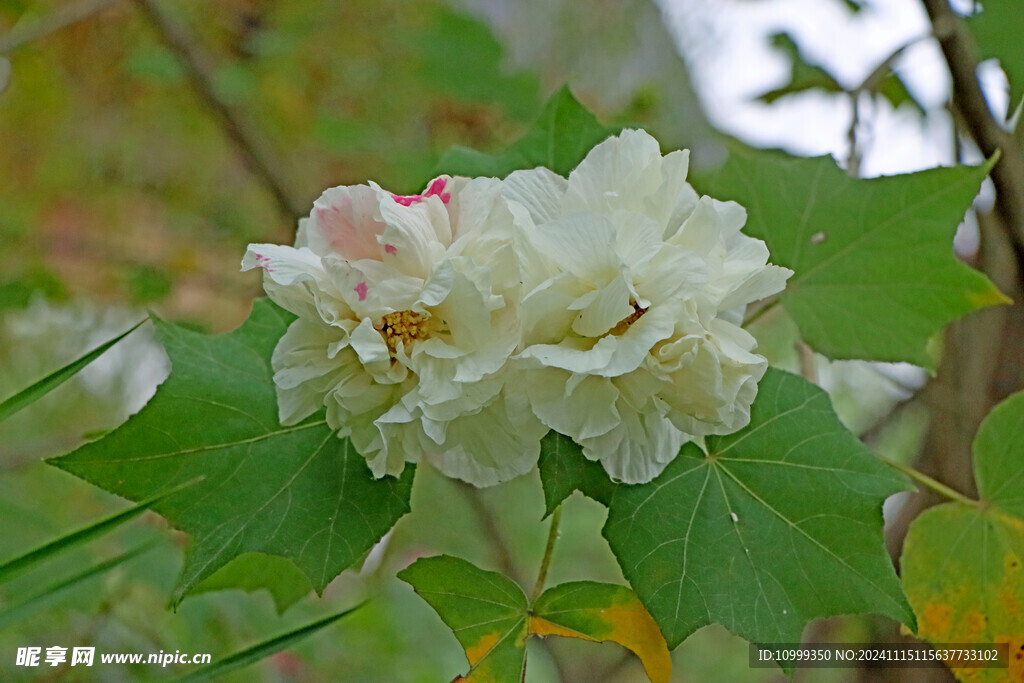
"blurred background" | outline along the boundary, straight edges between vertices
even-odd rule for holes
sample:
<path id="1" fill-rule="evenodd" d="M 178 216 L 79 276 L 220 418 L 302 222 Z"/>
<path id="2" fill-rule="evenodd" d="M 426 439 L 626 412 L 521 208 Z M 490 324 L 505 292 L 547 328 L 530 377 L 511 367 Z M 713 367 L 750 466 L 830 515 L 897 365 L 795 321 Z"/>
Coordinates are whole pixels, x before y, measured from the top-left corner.
<path id="1" fill-rule="evenodd" d="M 564 84 L 606 123 L 644 125 L 670 150 L 688 146 L 695 165 L 712 166 L 723 158 L 722 134 L 801 155 L 831 154 L 854 175 L 871 176 L 982 158 L 955 130 L 948 71 L 920 0 L 358 0 L 341 2 L 256 0 L 0 0 L 0 400 L 144 318 L 147 310 L 207 332 L 223 332 L 241 323 L 261 289 L 257 275 L 238 271 L 248 242 L 292 243 L 296 221 L 326 187 L 374 180 L 395 193 L 417 193 L 430 178 L 439 157 L 451 144 L 498 151 L 524 132 L 548 95 Z M 50 671 L 14 667 L 17 646 L 90 645 L 107 652 L 210 652 L 215 659 L 373 595 L 371 604 L 302 644 L 240 672 L 231 681 L 439 681 L 465 672 L 465 660 L 451 632 L 393 573 L 419 556 L 447 552 L 532 582 L 547 530 L 537 474 L 476 493 L 423 469 L 414 487 L 413 509 L 359 569 L 343 573 L 320 598 L 287 596 L 215 588 L 167 608 L 186 540 L 153 513 L 0 589 L 0 677 L 4 680 L 150 680 L 186 673 L 189 667 L 111 666 Z M 0 426 L 0 559 L 9 558 L 121 508 L 125 503 L 42 463 L 115 426 L 143 406 L 170 368 L 148 325 L 144 326 L 55 393 Z M 827 361 L 800 351 L 795 330 L 780 310 L 756 323 L 762 350 L 775 364 L 812 373 L 829 390 L 847 426 L 891 458 L 912 463 L 933 433 L 935 381 L 913 366 Z M 531 643 L 528 681 L 644 681 L 640 665 L 618 646 L 551 639 Z M 550 580 L 623 580 L 600 533 L 605 509 L 577 494 L 567 502 Z M 778 671 L 747 668 L 747 643 L 713 626 L 696 633 L 674 653 L 675 681 L 785 681 Z M 816 640 L 859 641 L 881 638 L 893 627 L 866 616 L 811 624 Z M 992 111 L 1007 119 L 1009 86 L 998 62 L 989 59 L 978 72 Z M 971 215 L 957 235 L 958 254 L 974 263 L 983 229 Z M 152 541 L 152 547 L 112 568 L 69 582 L 76 571 Z M 812 669 L 796 680 L 862 680 L 862 672 Z M 961 452 L 929 468 L 968 477 Z M 989 186 L 978 202 L 982 213 L 993 205 Z M 886 509 L 897 528 L 901 500 Z"/>

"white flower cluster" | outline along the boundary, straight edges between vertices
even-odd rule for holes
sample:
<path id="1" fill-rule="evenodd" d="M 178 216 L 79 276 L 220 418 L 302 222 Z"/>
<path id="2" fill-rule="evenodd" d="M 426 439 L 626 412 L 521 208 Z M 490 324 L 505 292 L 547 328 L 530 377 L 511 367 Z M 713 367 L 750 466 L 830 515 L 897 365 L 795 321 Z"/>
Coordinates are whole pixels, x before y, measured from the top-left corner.
<path id="1" fill-rule="evenodd" d="M 309 218 L 300 221 L 295 247 L 250 244 L 242 269 L 263 268 L 265 291 L 276 303 L 298 316 L 276 347 L 272 362 L 282 424 L 295 424 L 325 406 L 328 425 L 353 442 L 376 476 L 401 473 L 405 462 L 430 462 L 445 474 L 483 487 L 529 472 L 537 461 L 540 438 L 551 428 L 572 438 L 615 479 L 633 484 L 651 480 L 675 457 L 684 441 L 731 432 L 744 426 L 767 361 L 754 353 L 755 341 L 740 325 L 746 304 L 781 291 L 792 271 L 769 264 L 765 243 L 740 233 L 746 214 L 739 205 L 698 196 L 686 181 L 688 155 L 684 150 L 662 157 L 657 142 L 643 131 L 626 131 L 597 145 L 567 179 L 542 168 L 515 172 L 506 179 L 438 177 L 421 195 L 395 196 L 374 184 L 332 188 L 318 199 Z"/>

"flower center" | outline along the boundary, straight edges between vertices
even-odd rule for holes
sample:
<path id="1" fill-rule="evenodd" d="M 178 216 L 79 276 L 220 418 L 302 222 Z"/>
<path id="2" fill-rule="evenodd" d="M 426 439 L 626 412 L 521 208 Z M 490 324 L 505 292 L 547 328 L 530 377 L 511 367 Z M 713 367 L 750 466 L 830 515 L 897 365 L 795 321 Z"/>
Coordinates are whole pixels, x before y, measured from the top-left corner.
<path id="1" fill-rule="evenodd" d="M 396 352 L 399 340 L 403 343 L 406 353 L 414 341 L 425 339 L 429 337 L 432 330 L 429 315 L 415 312 L 410 310 L 404 310 L 387 314 L 382 317 L 381 326 L 377 328 L 381 334 L 392 355 Z"/>
<path id="2" fill-rule="evenodd" d="M 648 308 L 641 308 L 636 302 L 631 300 L 630 302 L 634 310 L 631 314 L 619 322 L 610 330 L 610 334 L 615 335 L 620 335 L 626 332 L 626 331 L 630 326 L 647 312 Z"/>

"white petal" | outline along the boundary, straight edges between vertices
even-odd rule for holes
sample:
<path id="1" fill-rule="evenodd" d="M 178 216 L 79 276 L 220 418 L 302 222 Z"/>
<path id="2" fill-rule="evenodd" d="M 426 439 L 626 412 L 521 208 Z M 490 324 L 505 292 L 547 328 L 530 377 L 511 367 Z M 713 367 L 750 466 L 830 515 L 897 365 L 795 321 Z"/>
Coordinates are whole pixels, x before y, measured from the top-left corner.
<path id="1" fill-rule="evenodd" d="M 316 307 L 317 292 L 333 290 L 319 259 L 310 249 L 266 244 L 250 244 L 241 264 L 243 271 L 261 267 L 264 271 L 264 288 L 269 297 L 280 306 L 301 317 L 318 318 Z"/>
<path id="2" fill-rule="evenodd" d="M 668 238 L 669 243 L 685 247 L 704 257 L 708 256 L 717 249 L 725 256 L 724 239 L 718 213 L 715 208 L 715 201 L 708 197 L 701 197 L 692 211 L 675 234 Z"/>
<path id="3" fill-rule="evenodd" d="M 660 226 L 664 227 L 668 225 L 674 213 L 679 209 L 681 197 L 696 200 L 696 194 L 686 181 L 688 169 L 689 155 L 689 150 L 678 150 L 670 153 L 663 158 L 660 166 L 661 176 L 661 183 L 655 192 L 646 198 L 644 212 Z"/>
<path id="4" fill-rule="evenodd" d="M 291 324 L 276 346 L 272 355 L 272 366 L 275 371 L 274 380 L 277 391 L 280 423 L 284 425 L 296 424 L 323 407 L 323 400 L 338 369 L 338 365 L 327 358 L 326 347 L 335 340 L 340 331 L 333 333 L 329 328 L 306 321 L 300 318 Z"/>
<path id="5" fill-rule="evenodd" d="M 461 417 L 451 422 L 446 432 L 446 441 L 439 452 L 424 453 L 424 459 L 432 463 L 445 475 L 461 479 L 479 487 L 490 486 L 527 473 L 535 466 L 539 453 L 539 442 L 546 429 L 531 413 L 515 411 L 514 406 L 508 406 L 503 398 L 499 398 L 477 414 Z"/>
<path id="6" fill-rule="evenodd" d="M 422 279 L 401 273 L 389 264 L 371 260 L 349 262 L 333 255 L 323 258 L 324 269 L 330 276 L 340 296 L 352 310 L 354 318 L 371 317 L 375 318 L 394 311 L 412 309 L 423 293 L 424 283 Z"/>
<path id="7" fill-rule="evenodd" d="M 449 216 L 441 200 L 436 197 L 429 197 L 422 201 L 406 206 L 394 201 L 384 200 L 379 204 L 380 216 L 387 225 L 381 236 L 381 241 L 393 250 L 392 258 L 403 273 L 427 279 L 434 263 L 441 259 L 451 241 Z"/>
<path id="8" fill-rule="evenodd" d="M 604 435 L 582 441 L 584 455 L 590 459 L 599 461 L 612 479 L 628 484 L 646 483 L 656 477 L 677 455 L 685 436 L 667 420 L 657 414 L 633 412 L 625 415 L 616 429 Z"/>
<path id="9" fill-rule="evenodd" d="M 358 185 L 331 188 L 325 191 L 316 201 L 309 218 L 300 222 L 296 246 L 308 246 L 312 251 L 321 256 L 333 253 L 350 260 L 367 259 L 380 259 L 383 249 L 378 240 L 385 227 L 384 223 L 376 219 L 377 208 L 383 193 L 379 188 Z"/>
<path id="10" fill-rule="evenodd" d="M 730 309 L 737 306 L 744 306 L 749 303 L 760 300 L 777 293 L 785 289 L 787 280 L 793 275 L 793 271 L 787 268 L 773 265 L 766 265 L 759 268 L 751 273 L 722 300 L 719 306 L 724 309 Z"/>
<path id="11" fill-rule="evenodd" d="M 623 274 L 621 274 L 605 286 L 591 293 L 572 325 L 572 330 L 584 337 L 600 337 L 613 328 L 618 323 L 632 314 L 634 310 L 630 303 L 630 289 Z M 573 309 L 577 308 L 574 301 Z"/>
<path id="12" fill-rule="evenodd" d="M 561 203 L 568 185 L 567 180 L 546 168 L 540 167 L 534 169 L 514 171 L 503 182 L 502 194 L 508 199 L 519 203 L 527 209 L 533 222 L 538 225 L 556 220 L 561 214 Z"/>
<path id="13" fill-rule="evenodd" d="M 621 267 L 621 259 L 615 254 L 616 226 L 606 215 L 592 213 L 573 213 L 540 227 L 533 235 L 537 247 L 551 256 L 563 268 L 578 278 L 594 284 L 603 284 L 615 277 Z"/>
<path id="14" fill-rule="evenodd" d="M 350 346 L 357 354 L 360 362 L 368 372 L 372 374 L 377 381 L 385 382 L 393 376 L 387 373 L 392 364 L 389 349 L 379 331 L 373 327 L 372 321 L 368 318 L 364 318 L 351 334 L 350 341 Z"/>
<path id="15" fill-rule="evenodd" d="M 637 299 L 641 306 L 650 306 L 652 302 L 662 302 L 672 297 L 686 299 L 696 295 L 708 283 L 708 271 L 705 261 L 688 249 L 666 243 L 650 261 L 643 273 L 643 278 L 637 285 L 637 292 L 643 300 Z"/>
<path id="16" fill-rule="evenodd" d="M 644 212 L 646 197 L 661 184 L 661 155 L 658 143 L 655 139 L 642 130 L 625 130 L 620 135 L 609 138 L 592 149 L 586 157 L 570 175 L 562 211 L 606 211 L 621 209 Z"/>
<path id="17" fill-rule="evenodd" d="M 609 379 L 588 375 L 579 375 L 580 381 L 570 389 L 570 373 L 556 368 L 544 368 L 523 373 L 523 382 L 533 411 L 545 425 L 576 440 L 599 436 L 613 429 L 621 420 L 615 405 L 619 392 Z"/>
<path id="18" fill-rule="evenodd" d="M 615 250 L 624 265 L 629 269 L 638 270 L 645 266 L 655 254 L 659 251 L 663 244 L 661 227 L 654 220 L 642 215 L 630 212 L 620 211 L 615 211 L 610 215 L 616 229 Z"/>

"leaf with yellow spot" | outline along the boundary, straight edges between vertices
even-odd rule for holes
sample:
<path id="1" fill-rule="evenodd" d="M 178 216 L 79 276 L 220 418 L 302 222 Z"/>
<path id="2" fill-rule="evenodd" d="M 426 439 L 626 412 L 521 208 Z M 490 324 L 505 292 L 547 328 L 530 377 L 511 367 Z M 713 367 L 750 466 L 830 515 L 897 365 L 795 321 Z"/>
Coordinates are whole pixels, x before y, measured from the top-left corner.
<path id="1" fill-rule="evenodd" d="M 520 587 L 510 579 L 496 572 L 483 570 L 460 558 L 444 555 L 419 560 L 397 574 L 399 578 L 413 586 L 416 592 L 430 605 L 453 632 L 465 651 L 470 667 L 469 671 L 461 680 L 473 683 L 489 683 L 493 681 L 519 681 L 525 666 L 528 600 Z"/>
<path id="2" fill-rule="evenodd" d="M 578 638 L 598 642 L 613 641 L 630 650 L 640 658 L 652 683 L 667 683 L 671 674 L 671 659 L 665 640 L 650 614 L 632 591 L 624 586 L 583 581 L 561 584 L 546 591 L 536 602 L 530 622 L 530 632 L 540 636 L 555 635 Z"/>
<path id="3" fill-rule="evenodd" d="M 974 464 L 981 502 L 978 506 L 959 502 L 937 506 L 920 515 L 910 527 L 902 558 L 904 590 L 918 617 L 919 636 L 935 643 L 1009 643 L 1009 669 L 985 668 L 953 669 L 961 682 L 1024 681 L 1024 391 L 1004 401 L 983 422 L 974 443 Z"/>
<path id="4" fill-rule="evenodd" d="M 626 647 L 639 657 L 652 683 L 668 683 L 671 672 L 671 661 L 666 643 L 656 623 L 633 592 L 625 586 L 587 582 L 566 583 L 545 591 L 531 608 L 523 591 L 514 581 L 498 573 L 484 570 L 460 558 L 443 555 L 418 560 L 398 574 L 432 607 L 454 634 L 466 653 L 470 668 L 466 675 L 454 680 L 475 683 L 520 681 L 526 666 L 526 637 L 557 635 L 599 642 L 612 641 Z"/>

